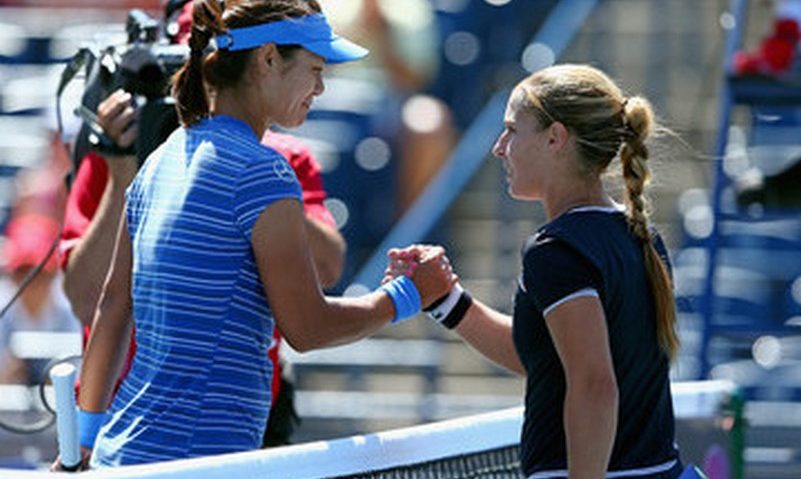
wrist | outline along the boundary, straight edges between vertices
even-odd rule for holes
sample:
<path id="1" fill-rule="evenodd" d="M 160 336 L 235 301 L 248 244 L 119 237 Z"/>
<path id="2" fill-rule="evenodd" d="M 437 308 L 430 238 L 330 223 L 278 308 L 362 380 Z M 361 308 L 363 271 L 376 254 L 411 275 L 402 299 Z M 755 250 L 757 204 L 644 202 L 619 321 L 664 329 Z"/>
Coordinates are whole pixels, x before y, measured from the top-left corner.
<path id="1" fill-rule="evenodd" d="M 421 308 L 421 299 L 416 286 L 412 280 L 406 276 L 400 276 L 378 288 L 385 292 L 389 296 L 393 303 L 395 312 L 392 321 L 393 324 L 409 318 L 417 314 Z"/>
<path id="2" fill-rule="evenodd" d="M 108 416 L 107 411 L 99 412 L 90 412 L 78 408 L 78 418 L 79 440 L 81 446 L 89 449 L 93 449 L 95 440 L 100 429 L 105 423 Z"/>
<path id="3" fill-rule="evenodd" d="M 449 329 L 453 329 L 462 321 L 473 301 L 472 297 L 458 282 L 451 290 L 448 295 L 435 302 L 425 310 L 429 317 L 440 324 Z"/>
<path id="4" fill-rule="evenodd" d="M 134 156 L 122 156 L 118 157 L 113 157 L 108 159 L 107 162 L 109 174 L 109 184 L 123 189 L 127 187 L 136 175 L 138 169 L 137 158 Z"/>

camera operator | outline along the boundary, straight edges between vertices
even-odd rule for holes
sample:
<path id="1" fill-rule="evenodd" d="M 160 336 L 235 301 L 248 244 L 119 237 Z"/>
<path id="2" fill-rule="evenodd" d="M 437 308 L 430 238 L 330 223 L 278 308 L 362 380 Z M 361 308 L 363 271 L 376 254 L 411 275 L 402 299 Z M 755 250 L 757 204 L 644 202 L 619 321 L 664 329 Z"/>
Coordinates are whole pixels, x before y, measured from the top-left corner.
<path id="1" fill-rule="evenodd" d="M 64 288 L 76 316 L 86 328 L 90 327 L 94 312 L 110 262 L 119 218 L 123 211 L 124 191 L 137 172 L 137 160 L 135 155 L 104 158 L 92 150 L 82 159 L 67 201 L 61 245 Z M 134 143 L 138 130 L 136 122 L 137 111 L 131 104 L 132 96 L 119 89 L 100 104 L 97 112 L 99 125 L 120 148 L 128 148 Z"/>
<path id="2" fill-rule="evenodd" d="M 92 150 L 81 160 L 68 200 L 61 243 L 64 289 L 76 315 L 84 326 L 84 340 L 88 339 L 88 335 L 94 313 L 110 264 L 120 216 L 123 212 L 125 190 L 137 172 L 138 162 L 136 154 L 104 157 Z M 324 204 L 325 197 L 319 165 L 307 147 L 292 136 L 267 131 L 261 142 L 285 156 L 294 170 L 302 187 L 306 227 L 313 258 L 323 289 L 335 285 L 343 271 L 345 242 L 336 227 L 333 217 Z M 130 93 L 118 89 L 98 105 L 97 124 L 122 152 L 134 145 L 137 138 L 139 112 Z M 274 342 L 269 352 L 275 371 L 273 378 L 274 401 L 264 439 L 265 447 L 286 444 L 297 419 L 291 397 L 292 385 L 280 375 L 281 366 L 278 357 L 279 334 L 276 327 Z M 183 44 L 189 39 L 180 33 L 190 29 L 184 23 L 191 20 L 191 1 L 167 17 L 176 16 L 180 28 L 174 40 Z M 127 374 L 135 347 L 132 335 L 131 345 L 122 377 Z"/>

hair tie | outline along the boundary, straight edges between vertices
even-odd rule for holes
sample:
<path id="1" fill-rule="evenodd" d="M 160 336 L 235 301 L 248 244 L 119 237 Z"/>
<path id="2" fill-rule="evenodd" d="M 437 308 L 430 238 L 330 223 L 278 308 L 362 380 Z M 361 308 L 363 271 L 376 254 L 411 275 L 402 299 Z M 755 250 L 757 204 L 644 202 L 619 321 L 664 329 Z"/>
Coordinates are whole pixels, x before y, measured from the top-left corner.
<path id="1" fill-rule="evenodd" d="M 212 36 L 206 27 L 199 25 L 193 25 L 193 26 L 189 39 L 190 57 L 193 59 L 200 59 L 204 57 L 210 40 Z"/>
<path id="2" fill-rule="evenodd" d="M 627 126 L 626 111 L 626 107 L 628 103 L 629 99 L 630 98 L 624 98 L 620 103 L 620 114 L 623 121 L 624 128 L 625 127 Z"/>
<path id="3" fill-rule="evenodd" d="M 621 102 L 620 114 L 622 123 L 622 126 L 624 131 L 623 140 L 625 140 L 628 136 L 632 137 L 636 137 L 637 133 L 632 127 L 628 120 L 626 112 L 626 107 L 628 103 L 630 98 L 626 97 Z"/>

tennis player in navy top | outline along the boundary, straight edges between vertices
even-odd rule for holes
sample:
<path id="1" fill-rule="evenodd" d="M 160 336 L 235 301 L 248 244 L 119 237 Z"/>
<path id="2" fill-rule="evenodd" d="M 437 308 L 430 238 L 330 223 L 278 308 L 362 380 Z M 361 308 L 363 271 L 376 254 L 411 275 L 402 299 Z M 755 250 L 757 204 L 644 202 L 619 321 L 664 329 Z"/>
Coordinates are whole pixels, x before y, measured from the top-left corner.
<path id="1" fill-rule="evenodd" d="M 247 0 L 227 3 L 223 12 L 220 0 L 194 0 L 190 58 L 175 78 L 173 90 L 182 126 L 146 160 L 126 193 L 126 213 L 120 223 L 112 268 L 104 288 L 82 366 L 79 423 L 81 442 L 92 469 L 259 449 L 271 399 L 272 368 L 266 353 L 276 326 L 290 344 L 301 351 L 357 340 L 392 322 L 407 318 L 449 291 L 455 281 L 442 249 L 430 251 L 411 277 L 400 277 L 361 297 L 333 298 L 322 295 L 306 237 L 300 186 L 290 165 L 278 152 L 259 143 L 268 125 L 297 126 L 303 122 L 314 98 L 323 92 L 322 74 L 325 64 L 357 60 L 368 51 L 333 33 L 315 0 Z M 109 401 L 135 323 L 137 349 L 131 369 L 109 409 Z"/>
<path id="2" fill-rule="evenodd" d="M 533 479 L 560 478 L 581 479 L 620 478 L 676 479 L 683 470 L 674 441 L 674 419 L 668 376 L 670 362 L 679 348 L 668 256 L 659 235 L 649 224 L 643 192 L 649 180 L 649 153 L 644 141 L 656 128 L 650 104 L 642 97 L 626 97 L 605 74 L 589 65 L 559 65 L 541 70 L 520 82 L 509 97 L 504 120 L 505 127 L 492 150 L 506 168 L 509 194 L 519 200 L 540 200 L 549 220 L 525 244 L 512 317 L 503 314 L 470 297 L 459 285 L 430 308 L 429 315 L 455 331 L 486 357 L 526 377 L 525 417 L 521 440 L 521 463 L 526 477 Z M 625 206 L 617 204 L 606 191 L 600 177 L 616 157 L 620 159 L 625 187 Z M 407 269 L 427 247 L 418 246 L 393 251 L 385 282 Z"/>

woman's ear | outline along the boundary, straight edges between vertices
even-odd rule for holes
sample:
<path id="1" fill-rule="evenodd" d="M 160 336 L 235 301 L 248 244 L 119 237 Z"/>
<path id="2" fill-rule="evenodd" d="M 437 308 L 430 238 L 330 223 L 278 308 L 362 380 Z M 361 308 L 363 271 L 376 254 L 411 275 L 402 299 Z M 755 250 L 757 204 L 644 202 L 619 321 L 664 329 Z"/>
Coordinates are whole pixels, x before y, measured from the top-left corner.
<path id="1" fill-rule="evenodd" d="M 280 56 L 277 49 L 276 45 L 272 43 L 268 43 L 259 47 L 252 55 L 250 59 L 246 75 L 251 82 L 258 82 L 262 81 L 267 77 L 275 74 L 278 64 Z"/>
<path id="2" fill-rule="evenodd" d="M 272 43 L 268 43 L 260 47 L 259 55 L 262 64 L 268 68 L 272 68 L 276 66 L 276 63 L 280 57 L 276 44 Z"/>
<path id="3" fill-rule="evenodd" d="M 550 148 L 555 152 L 561 151 L 567 143 L 570 135 L 568 129 L 562 122 L 554 121 L 548 128 L 548 143 Z"/>

